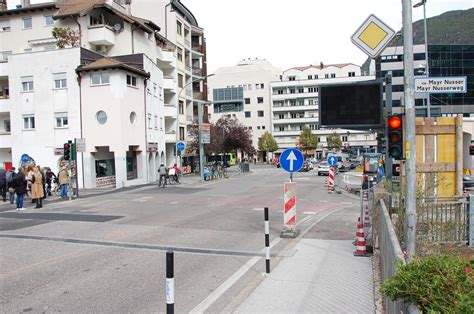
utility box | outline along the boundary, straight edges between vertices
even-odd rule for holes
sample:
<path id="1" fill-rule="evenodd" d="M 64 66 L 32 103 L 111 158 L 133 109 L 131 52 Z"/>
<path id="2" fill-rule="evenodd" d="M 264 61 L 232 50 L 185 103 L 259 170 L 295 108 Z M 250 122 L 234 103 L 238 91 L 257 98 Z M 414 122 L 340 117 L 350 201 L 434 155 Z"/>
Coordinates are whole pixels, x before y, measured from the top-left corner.
<path id="1" fill-rule="evenodd" d="M 249 163 L 241 163 L 241 172 L 244 173 L 249 172 L 250 170 Z"/>

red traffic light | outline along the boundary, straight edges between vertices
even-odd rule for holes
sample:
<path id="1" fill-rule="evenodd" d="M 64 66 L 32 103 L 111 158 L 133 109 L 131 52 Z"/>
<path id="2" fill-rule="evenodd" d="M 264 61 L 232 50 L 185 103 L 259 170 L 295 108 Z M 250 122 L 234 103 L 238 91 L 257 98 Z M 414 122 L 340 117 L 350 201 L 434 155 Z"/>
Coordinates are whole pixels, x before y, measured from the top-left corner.
<path id="1" fill-rule="evenodd" d="M 394 116 L 389 119 L 388 124 L 392 129 L 397 129 L 401 127 L 401 121 L 400 117 L 396 116 Z"/>
<path id="2" fill-rule="evenodd" d="M 64 149 L 70 149 L 70 144 L 64 144 Z"/>

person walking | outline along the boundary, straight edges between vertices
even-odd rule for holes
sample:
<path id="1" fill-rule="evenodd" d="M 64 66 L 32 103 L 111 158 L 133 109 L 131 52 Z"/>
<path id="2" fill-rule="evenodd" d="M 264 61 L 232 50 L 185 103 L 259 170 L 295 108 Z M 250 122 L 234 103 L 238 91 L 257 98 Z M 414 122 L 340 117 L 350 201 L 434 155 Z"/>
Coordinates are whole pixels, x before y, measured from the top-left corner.
<path id="1" fill-rule="evenodd" d="M 10 204 L 12 205 L 15 204 L 15 188 L 13 185 L 13 181 L 16 175 L 15 172 L 15 167 L 11 167 L 6 173 L 6 182 L 9 193 Z"/>
<path id="2" fill-rule="evenodd" d="M 44 181 L 42 173 L 41 175 L 40 167 L 38 166 L 33 168 L 33 172 L 31 180 L 32 184 L 31 193 L 32 191 L 32 199 L 36 199 L 36 209 L 41 208 L 42 208 L 42 200 L 44 197 L 44 187 L 43 183 Z"/>
<path id="3" fill-rule="evenodd" d="M 61 198 L 66 199 L 67 199 L 67 195 L 69 184 L 69 180 L 67 167 L 65 165 L 58 174 L 59 180 L 59 184 L 61 188 Z"/>
<path id="4" fill-rule="evenodd" d="M 6 202 L 6 192 L 7 188 L 6 179 L 6 173 L 4 169 L 2 168 L 0 168 L 0 192 L 2 196 L 3 200 L 3 202 Z"/>
<path id="5" fill-rule="evenodd" d="M 14 180 L 14 184 L 16 196 L 16 207 L 17 211 L 22 211 L 27 209 L 23 207 L 24 203 L 24 198 L 27 191 L 27 182 L 25 174 L 24 175 L 25 169 L 21 167 L 20 167 L 17 174 L 16 175 Z"/>
<path id="6" fill-rule="evenodd" d="M 57 177 L 51 169 L 52 168 L 48 168 L 46 174 L 46 191 L 48 196 L 52 196 L 51 189 L 52 191 L 52 187 L 53 177 L 55 181 L 56 179 L 57 181 Z"/>
<path id="7" fill-rule="evenodd" d="M 160 164 L 158 172 L 159 172 L 159 188 L 162 184 L 164 188 L 166 186 L 166 182 L 167 170 L 163 163 L 161 164 Z"/>

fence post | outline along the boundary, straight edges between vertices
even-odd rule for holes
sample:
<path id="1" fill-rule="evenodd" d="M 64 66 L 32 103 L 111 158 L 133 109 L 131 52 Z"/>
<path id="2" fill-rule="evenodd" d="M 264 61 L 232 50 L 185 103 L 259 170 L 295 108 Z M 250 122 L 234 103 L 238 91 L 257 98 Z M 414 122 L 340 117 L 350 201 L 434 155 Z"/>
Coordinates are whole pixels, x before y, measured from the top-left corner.
<path id="1" fill-rule="evenodd" d="M 170 251 L 166 252 L 166 301 L 167 305 L 166 308 L 166 313 L 169 314 L 174 314 L 174 252 Z"/>
<path id="2" fill-rule="evenodd" d="M 474 200 L 473 195 L 469 194 L 468 197 L 468 241 L 469 247 L 473 248 L 474 246 L 474 206 L 473 202 Z"/>
<path id="3" fill-rule="evenodd" d="M 265 230 L 265 238 L 266 258 L 266 273 L 270 273 L 270 250 L 269 243 L 270 245 L 269 236 L 269 211 L 268 207 L 265 207 L 264 210 Z"/>

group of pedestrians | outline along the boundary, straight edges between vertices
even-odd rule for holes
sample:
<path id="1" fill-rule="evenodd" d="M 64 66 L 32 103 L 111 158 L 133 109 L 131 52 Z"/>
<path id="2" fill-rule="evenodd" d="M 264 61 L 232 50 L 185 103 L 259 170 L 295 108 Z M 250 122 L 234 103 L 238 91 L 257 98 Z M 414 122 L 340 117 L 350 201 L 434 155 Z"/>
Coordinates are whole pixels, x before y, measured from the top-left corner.
<path id="1" fill-rule="evenodd" d="M 163 165 L 165 164 L 160 164 L 158 171 L 159 175 L 159 181 L 158 186 L 160 187 L 161 186 L 165 187 L 168 179 L 172 178 L 174 182 L 179 183 L 179 179 L 178 175 L 180 174 L 180 170 L 176 163 L 170 168 L 165 168 L 167 167 Z"/>
<path id="2" fill-rule="evenodd" d="M 36 204 L 36 209 L 43 207 L 43 201 L 47 196 L 51 196 L 52 184 L 53 180 L 59 179 L 49 167 L 46 172 L 43 172 L 40 166 L 29 166 L 26 168 L 20 166 L 17 172 L 15 166 L 6 171 L 0 168 L 0 192 L 2 196 L 3 202 L 7 202 L 7 191 L 9 194 L 9 200 L 11 205 L 16 204 L 16 211 L 22 211 L 27 209 L 24 206 L 24 199 L 30 195 L 32 202 Z M 61 197 L 67 198 L 68 182 L 68 176 L 67 169 L 64 169 L 58 174 L 61 187 Z"/>

